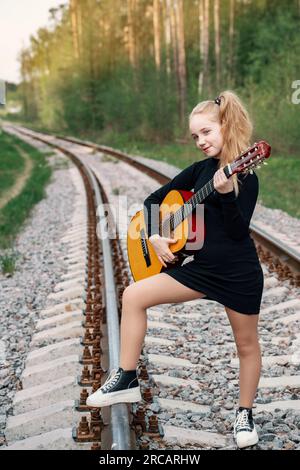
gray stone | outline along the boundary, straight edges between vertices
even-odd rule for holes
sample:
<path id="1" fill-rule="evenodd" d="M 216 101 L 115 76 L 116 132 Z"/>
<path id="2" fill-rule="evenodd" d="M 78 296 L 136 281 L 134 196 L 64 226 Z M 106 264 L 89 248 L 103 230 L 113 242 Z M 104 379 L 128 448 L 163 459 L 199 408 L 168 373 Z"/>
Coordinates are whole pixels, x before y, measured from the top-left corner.
<path id="1" fill-rule="evenodd" d="M 265 433 L 272 433 L 274 430 L 273 424 L 270 422 L 268 422 L 263 425 L 262 430 Z"/>
<path id="2" fill-rule="evenodd" d="M 295 433 L 290 433 L 289 436 L 290 440 L 295 441 L 293 442 L 299 443 L 300 441 L 300 435 Z"/>
<path id="3" fill-rule="evenodd" d="M 231 402 L 227 402 L 226 404 L 225 402 L 224 408 L 227 410 L 232 410 L 234 408 L 234 404 Z"/>
<path id="4" fill-rule="evenodd" d="M 276 437 L 273 442 L 273 449 L 275 450 L 284 448 L 283 447 L 283 442 L 280 438 Z"/>
<path id="5" fill-rule="evenodd" d="M 276 434 L 271 433 L 267 433 L 260 436 L 260 438 L 261 441 L 268 441 L 266 442 L 272 441 L 277 437 Z"/>
<path id="6" fill-rule="evenodd" d="M 275 432 L 279 433 L 280 432 L 284 432 L 289 433 L 290 429 L 286 424 L 281 424 L 276 426 L 275 427 Z"/>

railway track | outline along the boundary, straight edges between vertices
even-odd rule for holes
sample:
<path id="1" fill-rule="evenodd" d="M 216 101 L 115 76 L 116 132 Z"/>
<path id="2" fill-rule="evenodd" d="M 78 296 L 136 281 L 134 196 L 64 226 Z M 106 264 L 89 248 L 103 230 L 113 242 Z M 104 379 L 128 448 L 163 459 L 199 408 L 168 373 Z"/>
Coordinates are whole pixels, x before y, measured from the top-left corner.
<path id="1" fill-rule="evenodd" d="M 68 271 L 48 299 L 51 305 L 42 312 L 22 376 L 22 390 L 17 391 L 13 404 L 14 414 L 7 420 L 6 437 L 7 449 L 36 448 L 129 449 L 168 449 L 185 448 L 200 449 L 235 448 L 231 435 L 233 412 L 238 394 L 237 371 L 238 364 L 230 326 L 221 306 L 211 301 L 199 300 L 182 304 L 169 304 L 148 309 L 148 330 L 139 365 L 139 378 L 141 382 L 143 403 L 131 405 L 117 405 L 90 413 L 85 405 L 87 394 L 96 389 L 104 379 L 108 367 L 116 367 L 118 356 L 118 320 L 120 316 L 122 291 L 131 281 L 126 252 L 126 228 L 127 216 L 119 221 L 119 237 L 109 242 L 97 238 L 97 230 L 105 225 L 103 202 L 115 205 L 118 194 L 126 194 L 130 204 L 138 203 L 129 192 L 138 177 L 145 194 L 140 194 L 141 200 L 158 185 L 165 184 L 172 175 L 154 169 L 155 161 L 145 166 L 145 161 L 108 148 L 87 142 L 34 132 L 24 128 L 6 125 L 6 130 L 21 135 L 28 140 L 39 140 L 59 150 L 70 157 L 78 169 L 77 186 L 81 188 L 72 225 L 61 241 L 65 244 Z M 299 341 L 300 302 L 299 297 L 299 250 L 292 238 L 268 231 L 262 223 L 254 222 L 251 226 L 252 233 L 265 274 L 265 286 L 261 312 L 260 331 L 263 360 L 263 370 L 254 411 L 262 439 L 256 447 L 264 449 L 274 448 L 291 449 L 299 447 L 300 402 Z"/>

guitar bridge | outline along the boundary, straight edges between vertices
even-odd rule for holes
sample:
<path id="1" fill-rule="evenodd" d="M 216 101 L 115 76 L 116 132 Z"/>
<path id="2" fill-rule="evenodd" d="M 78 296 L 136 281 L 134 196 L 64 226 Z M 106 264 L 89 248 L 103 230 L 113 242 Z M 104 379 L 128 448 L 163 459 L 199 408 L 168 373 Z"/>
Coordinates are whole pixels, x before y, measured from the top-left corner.
<path id="1" fill-rule="evenodd" d="M 149 267 L 151 264 L 150 256 L 147 243 L 144 229 L 142 229 L 140 233 L 141 233 L 141 239 L 140 237 L 142 252 L 143 252 L 143 256 L 147 267 Z"/>

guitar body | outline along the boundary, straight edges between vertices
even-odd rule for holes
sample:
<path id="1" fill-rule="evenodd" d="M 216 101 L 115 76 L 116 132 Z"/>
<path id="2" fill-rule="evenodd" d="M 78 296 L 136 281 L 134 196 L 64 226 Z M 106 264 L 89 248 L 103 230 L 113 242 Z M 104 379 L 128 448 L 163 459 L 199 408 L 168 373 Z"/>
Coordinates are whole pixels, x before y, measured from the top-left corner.
<path id="1" fill-rule="evenodd" d="M 187 243 L 204 240 L 205 230 L 196 232 L 196 214 L 192 213 L 177 226 L 171 234 L 167 236 L 177 239 L 177 242 L 169 245 L 170 250 L 178 257 L 178 261 L 174 263 L 169 263 L 166 268 L 161 264 L 151 243 L 147 237 L 147 229 L 144 216 L 144 211 L 140 210 L 131 219 L 127 235 L 127 248 L 130 267 L 134 280 L 137 281 L 165 271 L 171 267 L 182 264 L 185 257 L 191 255 L 195 252 L 186 248 Z M 159 214 L 160 223 L 171 214 L 175 212 L 195 194 L 191 191 L 179 190 L 172 190 L 166 196 L 160 205 Z"/>

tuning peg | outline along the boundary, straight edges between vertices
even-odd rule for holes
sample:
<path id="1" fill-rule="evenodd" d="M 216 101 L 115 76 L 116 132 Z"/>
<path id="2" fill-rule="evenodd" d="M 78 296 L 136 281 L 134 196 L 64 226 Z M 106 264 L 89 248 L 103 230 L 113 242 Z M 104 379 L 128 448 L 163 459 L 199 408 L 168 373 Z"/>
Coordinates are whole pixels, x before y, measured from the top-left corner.
<path id="1" fill-rule="evenodd" d="M 255 168 L 260 169 L 262 167 L 259 165 Z"/>
<path id="2" fill-rule="evenodd" d="M 263 162 L 264 165 L 268 165 L 268 163 L 267 162 Z"/>
<path id="3" fill-rule="evenodd" d="M 250 173 L 251 174 L 253 174 L 253 170 L 251 168 Z"/>

